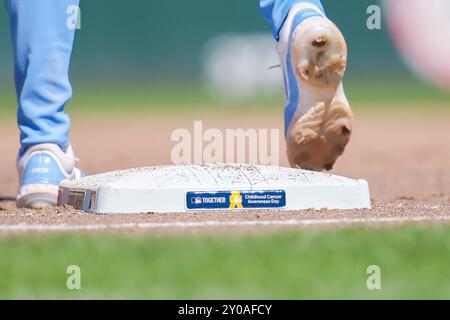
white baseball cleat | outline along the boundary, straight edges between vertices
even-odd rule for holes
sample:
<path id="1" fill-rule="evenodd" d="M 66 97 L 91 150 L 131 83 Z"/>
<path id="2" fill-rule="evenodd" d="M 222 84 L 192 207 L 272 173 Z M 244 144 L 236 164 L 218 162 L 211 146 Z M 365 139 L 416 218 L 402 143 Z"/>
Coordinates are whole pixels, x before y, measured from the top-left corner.
<path id="1" fill-rule="evenodd" d="M 284 73 L 286 92 L 285 121 L 285 131 L 288 159 L 291 166 L 318 171 L 331 170 L 336 160 L 343 152 L 350 139 L 353 115 L 344 91 L 342 81 L 347 63 L 347 48 L 345 40 L 338 28 L 317 8 L 311 5 L 301 4 L 292 8 L 280 34 L 278 49 Z"/>
<path id="2" fill-rule="evenodd" d="M 79 169 L 75 168 L 76 159 L 70 146 L 64 153 L 57 144 L 41 144 L 30 147 L 17 161 L 17 168 L 20 179 L 20 186 L 16 201 L 17 208 L 27 207 L 25 208 L 40 209 L 49 206 L 56 206 L 59 187 L 60 182 L 67 179 L 71 180 L 80 178 L 84 175 Z"/>

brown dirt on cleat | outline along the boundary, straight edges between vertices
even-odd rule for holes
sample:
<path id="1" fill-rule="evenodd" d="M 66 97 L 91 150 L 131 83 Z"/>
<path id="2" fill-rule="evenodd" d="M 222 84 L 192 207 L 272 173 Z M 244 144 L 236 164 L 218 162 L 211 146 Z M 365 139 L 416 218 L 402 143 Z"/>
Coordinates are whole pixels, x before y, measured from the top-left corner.
<path id="1" fill-rule="evenodd" d="M 310 21 L 305 22 L 303 27 L 295 31 L 293 43 L 293 60 L 298 62 L 295 67 L 295 71 L 298 78 L 302 79 L 312 85 L 326 87 L 333 85 L 337 85 L 341 80 L 344 74 L 347 62 L 347 48 L 345 40 L 343 36 L 337 27 L 329 21 L 321 21 L 321 24 L 317 24 L 312 18 Z"/>
<path id="2" fill-rule="evenodd" d="M 327 38 L 322 36 L 321 36 L 317 37 L 317 38 L 313 40 L 311 44 L 316 47 L 320 47 L 324 46 L 327 42 Z"/>
<path id="3" fill-rule="evenodd" d="M 341 83 L 347 65 L 347 46 L 343 35 L 335 25 L 328 20 L 320 18 L 311 18 L 294 31 L 292 43 L 292 49 L 295 73 L 301 87 L 307 91 L 305 98 L 307 105 L 301 105 L 302 110 L 308 110 L 305 114 L 292 123 L 288 131 L 287 142 L 287 148 L 288 158 L 291 166 L 318 171 L 331 170 L 336 160 L 343 152 L 350 139 L 352 128 L 353 115 L 345 97 Z"/>
<path id="4" fill-rule="evenodd" d="M 291 166 L 318 171 L 327 170 L 331 170 L 336 160 L 343 152 L 350 139 L 352 128 L 353 115 L 351 109 L 343 104 L 339 103 L 333 103 L 329 104 L 323 103 L 319 103 L 306 114 L 294 123 L 287 140 L 288 158 Z"/>

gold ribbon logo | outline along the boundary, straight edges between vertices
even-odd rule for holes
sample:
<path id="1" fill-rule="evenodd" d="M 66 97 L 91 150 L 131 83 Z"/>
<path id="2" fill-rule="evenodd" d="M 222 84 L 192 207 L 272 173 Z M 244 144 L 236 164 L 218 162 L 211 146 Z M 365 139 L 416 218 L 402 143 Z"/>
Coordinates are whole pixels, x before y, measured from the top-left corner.
<path id="1" fill-rule="evenodd" d="M 243 208 L 242 203 L 242 197 L 239 191 L 235 192 L 231 192 L 233 193 L 230 195 L 230 204 L 229 208 L 231 209 L 234 208 Z"/>

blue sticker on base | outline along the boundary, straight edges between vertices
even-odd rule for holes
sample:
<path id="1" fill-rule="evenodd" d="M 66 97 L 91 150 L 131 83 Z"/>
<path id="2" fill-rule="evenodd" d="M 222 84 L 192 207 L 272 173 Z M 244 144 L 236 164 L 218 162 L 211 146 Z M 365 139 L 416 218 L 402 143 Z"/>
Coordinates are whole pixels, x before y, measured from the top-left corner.
<path id="1" fill-rule="evenodd" d="M 286 195 L 284 190 L 272 190 L 268 191 L 229 191 L 207 192 L 187 192 L 186 197 L 186 208 L 192 210 L 199 209 L 203 210 L 232 209 L 253 209 L 257 208 L 259 209 L 264 208 L 268 209 L 273 208 L 282 208 L 286 206 Z"/>

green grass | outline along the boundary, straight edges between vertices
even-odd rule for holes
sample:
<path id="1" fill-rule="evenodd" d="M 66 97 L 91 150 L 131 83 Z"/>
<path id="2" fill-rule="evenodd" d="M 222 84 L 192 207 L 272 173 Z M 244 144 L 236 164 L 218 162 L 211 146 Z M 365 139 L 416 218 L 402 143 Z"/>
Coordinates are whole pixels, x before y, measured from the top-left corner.
<path id="1" fill-rule="evenodd" d="M 367 298 L 371 299 L 390 298 L 450 298 L 450 226 L 405 226 L 381 229 L 357 228 L 333 230 L 321 229 L 259 235 L 235 236 L 218 235 L 206 236 L 104 235 L 48 235 L 5 238 L 0 240 L 0 298 L 210 298 L 286 298 L 290 299 L 311 298 Z M 69 291 L 66 287 L 66 267 L 74 264 L 81 267 L 81 290 Z M 378 265 L 381 269 L 382 289 L 369 291 L 366 287 L 368 265 Z"/>
<path id="2" fill-rule="evenodd" d="M 134 81 L 124 81 L 120 84 L 116 81 L 102 82 L 94 82 L 74 81 L 74 97 L 70 104 L 68 109 L 71 113 L 86 112 L 93 114 L 100 112 L 127 114 L 141 112 L 184 112 L 189 113 L 196 110 L 216 110 L 220 109 L 245 110 L 264 110 L 279 109 L 284 101 L 282 90 L 279 95 L 262 97 L 244 100 L 222 99 L 211 96 L 199 83 L 192 81 L 170 83 L 166 82 Z M 431 108 L 450 109 L 450 92 L 446 92 L 413 79 L 403 78 L 367 78 L 346 78 L 345 85 L 346 92 L 353 106 L 358 109 L 376 110 L 380 109 L 421 110 L 427 111 Z M 0 96 L 0 114 L 15 113 L 16 109 L 16 104 L 13 90 L 9 84 Z"/>
<path id="3" fill-rule="evenodd" d="M 250 109 L 261 110 L 279 109 L 284 104 L 284 99 L 282 89 L 278 95 L 239 100 L 235 99 L 225 99 L 212 96 L 200 85 L 194 81 L 185 83 L 156 83 L 146 82 L 129 84 L 125 86 L 111 83 L 87 87 L 81 86 L 75 89 L 76 94 L 72 103 L 72 111 L 92 111 L 93 109 L 126 112 L 131 110 L 142 111 L 163 111 L 174 110 L 178 112 L 190 112 L 194 109 L 209 110 L 225 109 L 246 110 Z M 413 79 L 377 79 L 351 78 L 345 81 L 345 90 L 350 100 L 355 107 L 368 109 L 391 108 L 409 109 L 450 108 L 450 92 L 446 92 Z"/>
<path id="4" fill-rule="evenodd" d="M 354 104 L 361 105 L 370 108 L 387 108 L 391 109 L 396 107 L 410 109 L 411 107 L 415 109 L 422 109 L 426 110 L 431 107 L 439 107 L 450 108 L 450 91 L 445 91 L 441 89 L 434 87 L 427 83 L 412 78 L 411 79 L 391 77 L 384 78 L 351 78 L 345 81 L 345 90 L 350 101 Z"/>

